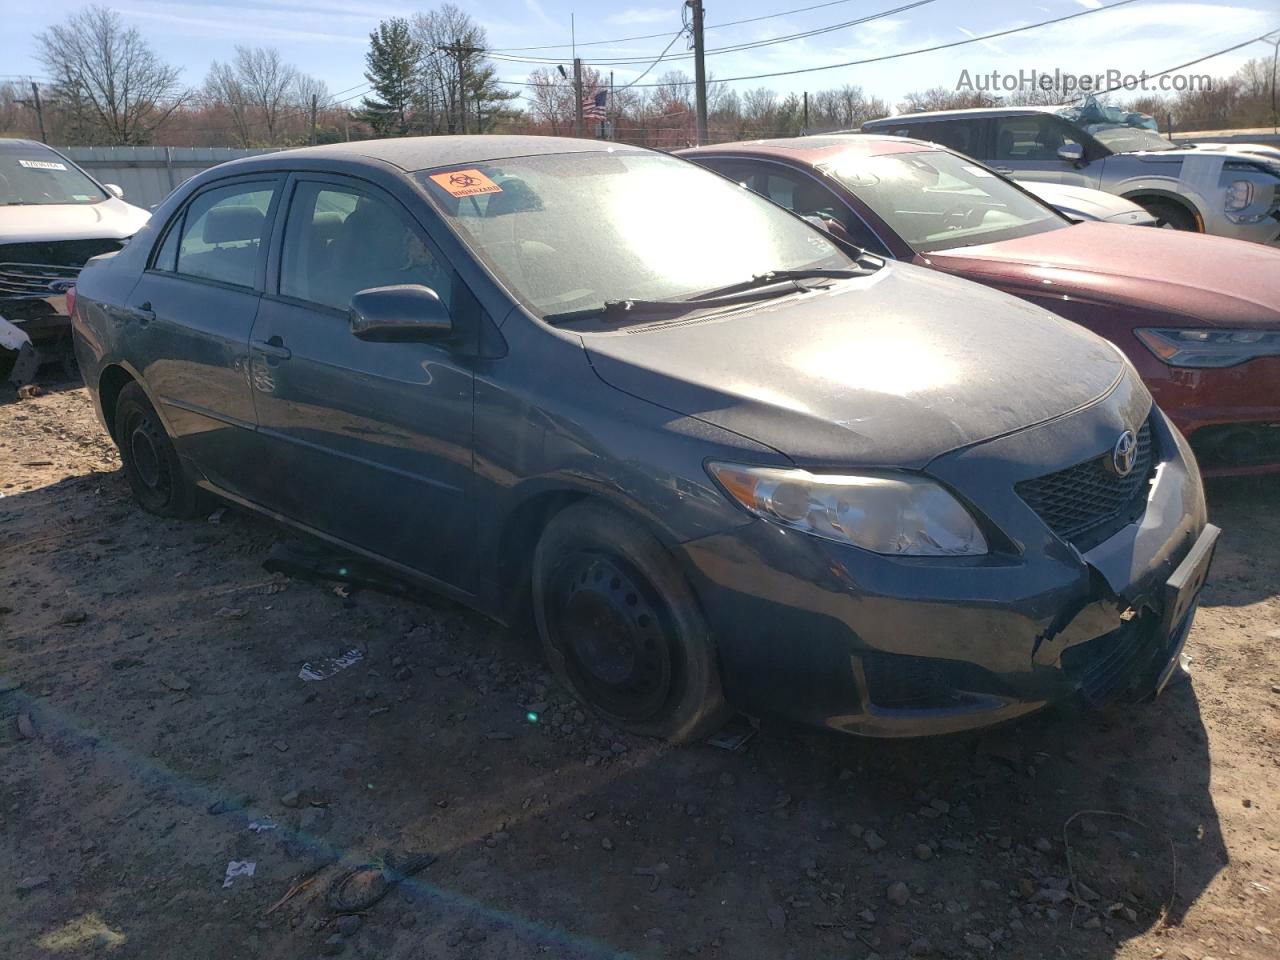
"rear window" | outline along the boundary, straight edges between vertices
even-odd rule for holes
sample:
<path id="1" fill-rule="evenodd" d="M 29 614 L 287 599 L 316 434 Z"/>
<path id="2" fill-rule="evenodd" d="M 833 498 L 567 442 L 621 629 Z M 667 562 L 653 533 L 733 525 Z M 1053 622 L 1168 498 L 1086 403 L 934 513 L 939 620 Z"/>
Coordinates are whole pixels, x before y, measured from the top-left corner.
<path id="1" fill-rule="evenodd" d="M 52 150 L 30 149 L 0 149 L 0 206 L 15 205 L 93 204 L 106 199 L 106 195 L 94 182 L 75 166 Z"/>

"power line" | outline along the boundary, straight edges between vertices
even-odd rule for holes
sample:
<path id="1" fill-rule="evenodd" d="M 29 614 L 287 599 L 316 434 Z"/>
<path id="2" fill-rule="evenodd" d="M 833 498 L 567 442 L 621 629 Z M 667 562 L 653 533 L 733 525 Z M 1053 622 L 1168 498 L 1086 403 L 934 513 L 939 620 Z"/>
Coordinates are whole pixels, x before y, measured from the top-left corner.
<path id="1" fill-rule="evenodd" d="M 840 63 L 765 73 L 719 78 L 714 82 L 725 83 L 811 73 L 892 60 L 966 45 L 1020 33 L 1107 11 L 1133 3 L 1139 0 L 1117 0 L 1117 2 L 1101 7 L 1087 9 L 1060 17 L 965 39 L 918 49 Z M 694 84 L 693 79 L 671 83 L 636 84 L 642 87 L 675 86 L 689 86 Z M 497 80 L 496 82 L 517 86 L 530 85 L 520 81 Z"/>
<path id="2" fill-rule="evenodd" d="M 1268 40 L 1271 31 L 1240 43 L 1217 51 L 1179 65 L 1151 74 L 1143 74 L 1144 80 L 1162 76 L 1194 66 L 1227 53 L 1233 52 L 1261 41 Z M 1127 87 L 1123 83 L 1105 90 L 1094 92 L 1071 101 L 1085 99 L 1089 96 L 1098 96 L 1108 94 Z"/>
<path id="3" fill-rule="evenodd" d="M 881 19 L 932 3 L 937 0 L 913 0 L 899 6 L 851 20 L 785 35 L 706 49 L 705 55 L 739 52 L 821 35 Z M 498 61 L 551 65 L 559 61 L 554 58 L 532 57 L 525 58 L 509 56 L 489 51 L 486 55 Z M 593 65 L 602 66 L 644 63 L 650 61 L 648 56 L 598 58 L 589 62 Z M 668 59 L 689 59 L 695 55 L 691 52 L 674 55 Z"/>
<path id="4" fill-rule="evenodd" d="M 763 21 L 848 3 L 853 0 L 828 0 L 826 2 L 759 16 L 704 26 L 704 31 L 724 28 Z M 576 47 L 604 45 L 611 45 L 639 40 L 658 39 L 667 36 L 666 32 L 607 40 L 587 41 L 577 41 Z M 557 49 L 567 49 L 574 45 L 566 43 L 535 46 L 504 48 L 495 48 L 492 52 L 525 52 L 534 50 Z"/>

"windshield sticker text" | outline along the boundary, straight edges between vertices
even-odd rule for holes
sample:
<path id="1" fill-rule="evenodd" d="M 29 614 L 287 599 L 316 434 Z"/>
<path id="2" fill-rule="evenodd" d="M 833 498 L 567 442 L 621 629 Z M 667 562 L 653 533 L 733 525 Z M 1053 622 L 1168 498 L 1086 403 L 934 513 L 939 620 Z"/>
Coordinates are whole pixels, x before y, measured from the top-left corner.
<path id="1" fill-rule="evenodd" d="M 431 179 L 452 196 L 457 198 L 502 192 L 502 188 L 478 170 L 470 169 L 431 175 Z"/>
<path id="2" fill-rule="evenodd" d="M 65 171 L 67 169 L 65 164 L 59 162 L 19 159 L 18 162 L 23 168 Z"/>

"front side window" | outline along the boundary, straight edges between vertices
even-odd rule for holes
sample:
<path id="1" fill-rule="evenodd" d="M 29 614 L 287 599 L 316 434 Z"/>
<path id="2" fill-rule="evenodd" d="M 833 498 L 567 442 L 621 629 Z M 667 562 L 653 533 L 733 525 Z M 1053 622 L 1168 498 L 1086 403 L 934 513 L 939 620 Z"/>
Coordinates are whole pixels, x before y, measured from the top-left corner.
<path id="1" fill-rule="evenodd" d="M 276 185 L 258 182 L 231 185 L 208 190 L 198 195 L 187 208 L 177 251 L 176 272 L 183 275 L 245 287 L 253 287 L 267 224 L 267 218 Z"/>
<path id="2" fill-rule="evenodd" d="M 889 225 L 914 251 L 925 252 L 1016 238 L 1067 226 L 1068 222 L 1057 213 L 984 168 L 962 157 L 939 150 L 872 156 L 851 152 L 820 165 L 822 170 L 839 181 Z"/>
<path id="3" fill-rule="evenodd" d="M 84 173 L 53 151 L 36 148 L 0 149 L 0 206 L 76 204 L 92 204 L 107 199 L 107 195 Z"/>
<path id="4" fill-rule="evenodd" d="M 286 223 L 279 294 L 346 311 L 354 293 L 373 287 L 403 284 L 423 285 L 434 290 L 447 305 L 450 299 L 452 274 L 428 248 L 420 236 L 388 202 L 357 189 L 325 183 L 303 181 L 295 189 Z"/>
<path id="5" fill-rule="evenodd" d="M 417 176 L 434 203 L 474 253 L 530 309 L 540 315 L 601 308 L 607 301 L 684 299 L 773 270 L 852 266 L 850 259 L 819 231 L 751 192 L 682 160 L 644 152 L 605 151 L 525 157 L 418 172 Z"/>
<path id="6" fill-rule="evenodd" d="M 1083 145 L 1071 135 L 1069 128 L 1047 116 L 1000 117 L 996 121 L 996 147 L 995 158 L 998 162 L 1016 164 L 1021 161 L 1061 161 L 1057 151 L 1066 144 Z"/>

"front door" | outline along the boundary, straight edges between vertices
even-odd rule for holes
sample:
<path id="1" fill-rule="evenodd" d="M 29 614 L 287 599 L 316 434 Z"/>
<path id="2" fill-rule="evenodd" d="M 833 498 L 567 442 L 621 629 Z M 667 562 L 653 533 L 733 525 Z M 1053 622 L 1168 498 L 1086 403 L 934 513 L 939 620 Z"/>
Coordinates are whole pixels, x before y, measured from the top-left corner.
<path id="1" fill-rule="evenodd" d="M 278 283 L 269 283 L 251 333 L 251 381 L 261 443 L 255 500 L 327 535 L 371 551 L 467 591 L 464 559 L 471 537 L 472 409 L 473 377 L 466 357 L 451 343 L 388 343 L 360 341 L 350 333 L 348 307 L 353 294 L 365 288 L 414 283 L 432 288 L 453 309 L 461 283 L 422 230 L 393 197 L 361 181 L 338 177 L 300 175 L 292 180 L 279 255 Z"/>
<path id="2" fill-rule="evenodd" d="M 249 336 L 258 307 L 272 220 L 284 178 L 258 177 L 213 184 L 199 192 L 172 218 L 147 268 L 129 296 L 126 318 L 128 346 L 175 439 L 177 450 L 217 486 L 243 496 L 251 480 L 254 437 L 254 406 L 247 378 Z"/>
<path id="3" fill-rule="evenodd" d="M 1070 126 L 1059 118 L 1044 114 L 1022 116 L 1000 117 L 995 119 L 993 158 L 990 164 L 997 172 L 1015 179 L 1097 188 L 1099 173 L 1098 164 L 1078 163 L 1059 157 L 1058 150 L 1065 145 L 1075 145 L 1087 153 L 1087 149 Z"/>

